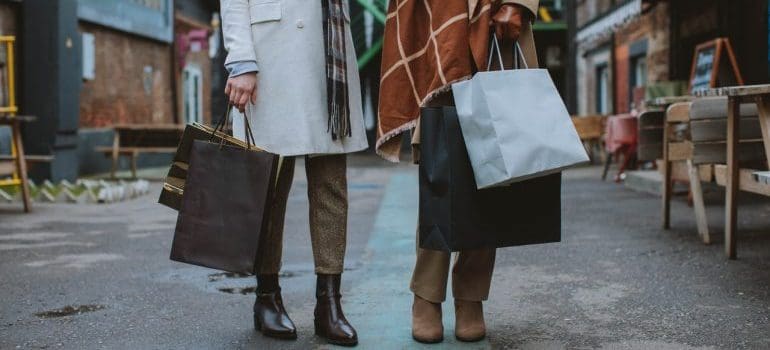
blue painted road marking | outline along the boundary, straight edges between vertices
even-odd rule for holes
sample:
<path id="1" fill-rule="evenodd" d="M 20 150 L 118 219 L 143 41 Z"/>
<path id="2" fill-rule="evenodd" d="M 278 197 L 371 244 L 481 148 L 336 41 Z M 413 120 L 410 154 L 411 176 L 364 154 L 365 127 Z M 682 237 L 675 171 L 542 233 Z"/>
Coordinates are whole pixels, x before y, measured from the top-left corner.
<path id="1" fill-rule="evenodd" d="M 491 348 L 488 342 L 484 341 L 472 344 L 460 343 L 454 338 L 454 308 L 451 296 L 444 305 L 445 342 L 435 345 L 425 345 L 415 342 L 411 336 L 411 306 L 413 295 L 409 289 L 409 283 L 415 259 L 415 231 L 417 226 L 418 204 L 418 184 L 416 172 L 402 172 L 392 176 L 381 204 L 367 248 L 367 260 L 361 272 L 363 277 L 347 295 L 344 302 L 347 316 L 359 331 L 360 348 L 365 349 L 486 349 Z"/>

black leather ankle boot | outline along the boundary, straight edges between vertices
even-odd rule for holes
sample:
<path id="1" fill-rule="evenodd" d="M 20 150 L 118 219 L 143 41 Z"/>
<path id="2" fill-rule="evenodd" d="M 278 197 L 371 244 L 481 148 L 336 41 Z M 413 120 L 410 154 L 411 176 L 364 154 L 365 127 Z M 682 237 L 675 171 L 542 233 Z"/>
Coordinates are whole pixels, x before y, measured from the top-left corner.
<path id="1" fill-rule="evenodd" d="M 278 274 L 273 275 L 258 275 L 257 278 L 258 283 L 254 308 L 254 325 L 256 330 L 266 336 L 281 339 L 297 339 L 296 327 L 288 315 L 284 307 L 280 291 L 281 291 L 278 281 Z"/>
<path id="2" fill-rule="evenodd" d="M 355 330 L 345 317 L 342 309 L 340 300 L 341 296 L 340 291 L 340 287 L 341 275 L 337 274 L 333 275 L 318 274 L 316 293 L 317 302 L 314 314 L 315 318 L 315 334 L 326 339 L 331 344 L 346 346 L 354 346 L 358 344 L 357 334 Z"/>

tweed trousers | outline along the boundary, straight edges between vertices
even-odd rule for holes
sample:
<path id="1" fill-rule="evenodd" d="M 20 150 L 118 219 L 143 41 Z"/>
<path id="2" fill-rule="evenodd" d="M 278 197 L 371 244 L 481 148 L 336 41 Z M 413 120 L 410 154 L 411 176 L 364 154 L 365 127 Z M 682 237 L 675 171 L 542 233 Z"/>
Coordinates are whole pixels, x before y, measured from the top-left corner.
<path id="1" fill-rule="evenodd" d="M 339 274 L 343 273 L 346 243 L 348 204 L 346 165 L 346 154 L 305 157 L 305 165 L 308 187 L 310 233 L 316 273 L 323 274 Z M 294 177 L 295 157 L 286 157 L 282 164 L 272 202 L 273 207 L 269 219 L 268 228 L 261 237 L 257 261 L 257 274 L 279 274 L 281 266 L 284 225 L 287 201 Z"/>

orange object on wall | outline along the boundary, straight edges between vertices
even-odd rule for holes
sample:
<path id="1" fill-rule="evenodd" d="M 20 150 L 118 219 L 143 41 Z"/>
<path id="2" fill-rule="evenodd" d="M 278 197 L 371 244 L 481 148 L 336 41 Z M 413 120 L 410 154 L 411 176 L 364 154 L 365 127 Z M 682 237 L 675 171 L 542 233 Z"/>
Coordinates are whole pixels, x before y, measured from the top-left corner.
<path id="1" fill-rule="evenodd" d="M 615 109 L 616 113 L 626 113 L 630 112 L 629 98 L 631 92 L 629 91 L 630 81 L 630 64 L 629 45 L 623 45 L 617 47 L 615 51 Z"/>

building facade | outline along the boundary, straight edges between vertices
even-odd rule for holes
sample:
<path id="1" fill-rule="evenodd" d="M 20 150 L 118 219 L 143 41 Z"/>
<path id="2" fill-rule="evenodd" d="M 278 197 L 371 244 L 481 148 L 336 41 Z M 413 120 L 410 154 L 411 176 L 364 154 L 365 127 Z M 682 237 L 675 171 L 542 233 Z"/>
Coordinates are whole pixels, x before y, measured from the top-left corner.
<path id="1" fill-rule="evenodd" d="M 571 0 L 541 0 L 536 22 L 533 27 L 534 34 L 537 50 L 537 54 L 540 61 L 540 65 L 548 70 L 557 88 L 564 98 L 567 93 L 567 87 L 569 82 L 568 67 L 568 9 L 567 2 Z"/>
<path id="2" fill-rule="evenodd" d="M 679 95 L 687 93 L 695 47 L 701 43 L 721 37 L 729 38 L 734 48 L 741 71 L 747 83 L 759 83 L 768 81 L 768 56 L 754 54 L 768 51 L 768 0 L 729 1 L 725 0 L 575 0 L 570 34 L 573 42 L 570 52 L 573 82 L 569 94 L 573 96 L 571 106 L 575 114 L 618 114 L 627 113 L 639 108 L 645 99 L 667 95 Z"/>
<path id="3" fill-rule="evenodd" d="M 18 82 L 21 114 L 37 116 L 37 121 L 24 127 L 24 141 L 28 153 L 55 156 L 52 163 L 32 164 L 30 174 L 37 179 L 73 179 L 81 175 L 103 172 L 109 169 L 110 162 L 104 155 L 93 151 L 98 146 L 112 145 L 111 127 L 118 124 L 168 124 L 194 122 L 211 122 L 213 115 L 220 112 L 223 99 L 215 100 L 214 90 L 221 94 L 224 89 L 221 36 L 218 24 L 218 1 L 196 0 L 0 0 L 0 35 L 15 35 L 18 39 Z M 165 164 L 168 156 L 147 156 L 140 159 L 141 164 Z M 0 130 L 0 153 L 8 137 Z"/>

